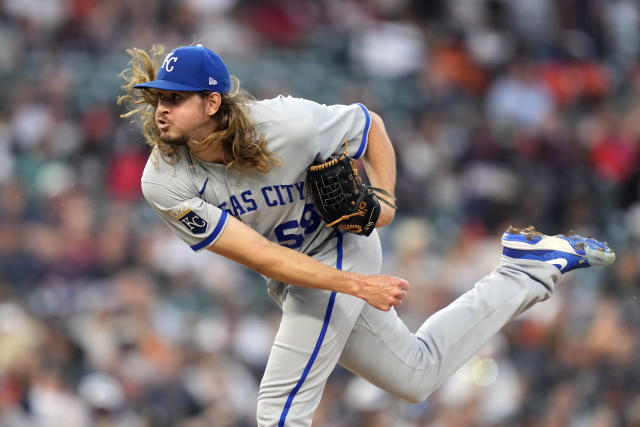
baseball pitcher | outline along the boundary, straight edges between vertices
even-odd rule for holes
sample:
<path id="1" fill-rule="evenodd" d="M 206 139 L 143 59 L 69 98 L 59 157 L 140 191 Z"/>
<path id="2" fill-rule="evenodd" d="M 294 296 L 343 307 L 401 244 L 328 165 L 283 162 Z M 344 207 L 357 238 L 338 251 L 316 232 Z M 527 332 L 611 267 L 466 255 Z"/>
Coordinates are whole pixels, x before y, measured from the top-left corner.
<path id="1" fill-rule="evenodd" d="M 395 216 L 395 154 L 381 118 L 361 104 L 325 106 L 308 100 L 282 96 L 266 100 L 255 100 L 242 90 L 218 54 L 200 45 L 179 47 L 161 59 L 161 51 L 128 50 L 132 59 L 125 73 L 124 95 L 117 101 L 131 107 L 125 117 L 139 114 L 143 123 L 143 134 L 152 151 L 142 177 L 142 193 L 160 217 L 193 251 L 207 250 L 239 262 L 265 276 L 269 293 L 281 307 L 283 315 L 259 389 L 257 420 L 259 426 L 310 426 L 328 376 L 337 363 L 408 403 L 422 401 L 511 319 L 537 302 L 549 298 L 560 275 L 576 268 L 612 264 L 615 255 L 605 243 L 575 235 L 545 236 L 532 228 L 507 230 L 503 236 L 503 256 L 497 268 L 449 306 L 428 318 L 415 334 L 409 331 L 393 310 L 406 298 L 409 284 L 401 278 L 380 275 L 381 247 L 376 228 L 389 224 Z M 371 186 L 364 185 L 352 161 L 362 157 Z"/>

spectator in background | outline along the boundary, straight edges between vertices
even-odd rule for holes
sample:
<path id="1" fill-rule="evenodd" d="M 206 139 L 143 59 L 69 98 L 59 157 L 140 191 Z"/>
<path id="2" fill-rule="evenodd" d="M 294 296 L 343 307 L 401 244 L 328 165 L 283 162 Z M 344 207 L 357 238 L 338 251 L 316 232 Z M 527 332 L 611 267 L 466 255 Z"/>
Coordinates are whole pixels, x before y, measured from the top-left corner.
<path id="1" fill-rule="evenodd" d="M 505 74 L 498 77 L 488 91 L 486 105 L 488 119 L 498 127 L 515 129 L 522 128 L 526 132 L 534 134 L 541 132 L 542 128 L 554 113 L 554 103 L 549 91 L 539 79 L 535 72 L 534 66 L 528 59 L 520 57 L 513 60 L 509 65 Z"/>

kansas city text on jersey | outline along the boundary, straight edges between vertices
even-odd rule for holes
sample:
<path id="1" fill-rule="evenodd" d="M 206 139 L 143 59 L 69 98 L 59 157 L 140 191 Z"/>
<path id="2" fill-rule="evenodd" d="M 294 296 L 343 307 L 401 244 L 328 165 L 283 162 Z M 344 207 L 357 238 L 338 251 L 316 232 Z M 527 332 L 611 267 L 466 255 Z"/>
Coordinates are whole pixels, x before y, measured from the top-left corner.
<path id="1" fill-rule="evenodd" d="M 229 200 L 216 205 L 221 209 L 236 217 L 243 214 L 257 210 L 259 207 L 259 203 L 271 207 L 280 206 L 301 200 L 305 200 L 304 191 L 305 181 L 301 181 L 291 184 L 276 184 L 264 186 L 255 192 L 251 189 L 242 191 L 229 197 Z"/>

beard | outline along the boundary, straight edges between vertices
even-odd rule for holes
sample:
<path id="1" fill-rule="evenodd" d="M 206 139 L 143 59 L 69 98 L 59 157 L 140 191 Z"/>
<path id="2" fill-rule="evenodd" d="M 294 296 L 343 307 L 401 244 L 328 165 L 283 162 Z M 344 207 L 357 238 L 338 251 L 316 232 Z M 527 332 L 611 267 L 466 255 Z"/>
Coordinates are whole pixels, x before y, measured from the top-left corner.
<path id="1" fill-rule="evenodd" d="M 187 145 L 189 141 L 187 137 L 183 136 L 172 137 L 166 136 L 162 136 L 161 134 L 160 139 L 160 140 L 166 144 L 173 147 L 178 147 L 185 146 Z"/>

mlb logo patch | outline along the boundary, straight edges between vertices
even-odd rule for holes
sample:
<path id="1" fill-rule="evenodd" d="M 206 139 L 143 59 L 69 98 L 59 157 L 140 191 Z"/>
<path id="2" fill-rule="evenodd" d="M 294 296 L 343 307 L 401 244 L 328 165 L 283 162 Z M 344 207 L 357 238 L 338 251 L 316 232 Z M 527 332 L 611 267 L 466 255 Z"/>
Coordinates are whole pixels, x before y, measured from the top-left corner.
<path id="1" fill-rule="evenodd" d="M 207 222 L 193 211 L 190 210 L 185 213 L 179 218 L 176 218 L 184 225 L 188 228 L 191 233 L 196 234 L 202 234 L 206 232 L 207 226 Z"/>

